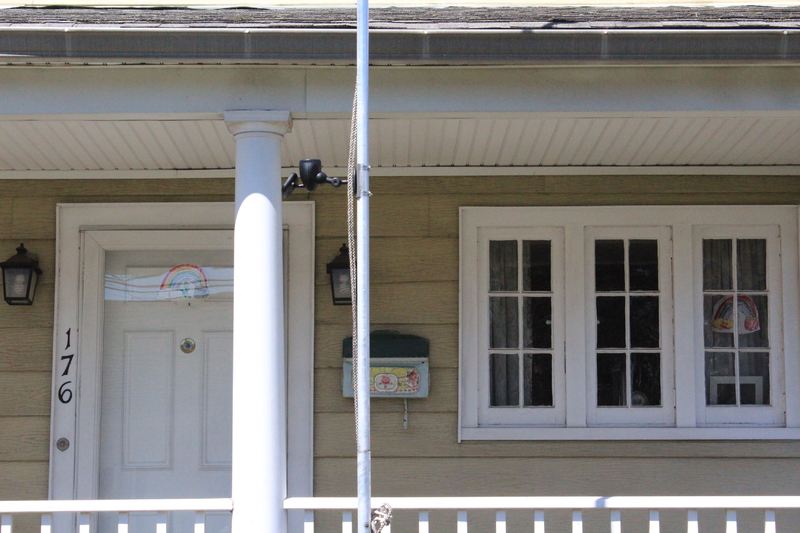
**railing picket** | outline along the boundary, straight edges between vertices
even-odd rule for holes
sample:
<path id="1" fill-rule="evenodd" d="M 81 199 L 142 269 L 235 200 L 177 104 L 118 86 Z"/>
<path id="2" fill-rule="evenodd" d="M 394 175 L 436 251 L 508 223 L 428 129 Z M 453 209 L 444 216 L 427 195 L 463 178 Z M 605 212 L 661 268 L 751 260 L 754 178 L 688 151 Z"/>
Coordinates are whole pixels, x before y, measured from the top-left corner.
<path id="1" fill-rule="evenodd" d="M 156 517 L 156 533 L 167 533 L 167 512 L 157 512 Z"/>
<path id="2" fill-rule="evenodd" d="M 118 512 L 118 518 L 117 533 L 128 533 L 129 513 L 125 512 Z"/>
<path id="3" fill-rule="evenodd" d="M 352 519 L 352 511 L 343 511 L 342 516 L 342 533 L 352 533 L 353 528 Z"/>
<path id="4" fill-rule="evenodd" d="M 699 533 L 699 527 L 698 512 L 695 510 L 687 510 L 687 533 Z"/>
<path id="5" fill-rule="evenodd" d="M 313 510 L 304 510 L 304 520 L 303 533 L 314 533 L 314 520 L 315 516 Z"/>
<path id="6" fill-rule="evenodd" d="M 205 520 L 206 516 L 204 511 L 196 511 L 194 517 L 194 533 L 205 533 Z"/>
<path id="7" fill-rule="evenodd" d="M 728 509 L 726 513 L 726 533 L 737 533 L 737 511 Z"/>
<path id="8" fill-rule="evenodd" d="M 544 511 L 536 510 L 534 513 L 534 533 L 545 533 L 545 526 Z"/>
<path id="9" fill-rule="evenodd" d="M 612 510 L 610 513 L 610 529 L 611 533 L 621 533 L 622 529 L 621 528 L 621 514 L 619 510 Z"/>
<path id="10" fill-rule="evenodd" d="M 429 515 L 427 511 L 419 511 L 419 522 L 418 533 L 429 533 Z"/>
<path id="11" fill-rule="evenodd" d="M 459 510 L 457 513 L 457 533 L 468 533 L 468 520 L 467 511 L 463 511 Z"/>
<path id="12" fill-rule="evenodd" d="M 52 523 L 52 514 L 46 513 L 41 515 L 41 527 L 40 529 L 41 533 L 51 533 Z"/>
<path id="13" fill-rule="evenodd" d="M 7 514 L 3 514 L 0 520 L 0 533 L 12 533 L 13 527 L 13 515 Z"/>
<path id="14" fill-rule="evenodd" d="M 660 514 L 658 510 L 650 510 L 649 515 L 649 533 L 660 533 Z"/>
<path id="15" fill-rule="evenodd" d="M 572 533 L 583 533 L 583 527 L 582 512 L 578 510 L 574 510 L 572 514 Z"/>
<path id="16" fill-rule="evenodd" d="M 79 533 L 90 533 L 91 529 L 91 517 L 90 513 L 79 513 Z"/>
<path id="17" fill-rule="evenodd" d="M 496 513 L 496 533 L 506 533 L 506 511 L 502 510 L 498 510 Z"/>
<path id="18" fill-rule="evenodd" d="M 765 522 L 764 533 L 776 533 L 776 519 L 774 510 L 765 510 Z"/>

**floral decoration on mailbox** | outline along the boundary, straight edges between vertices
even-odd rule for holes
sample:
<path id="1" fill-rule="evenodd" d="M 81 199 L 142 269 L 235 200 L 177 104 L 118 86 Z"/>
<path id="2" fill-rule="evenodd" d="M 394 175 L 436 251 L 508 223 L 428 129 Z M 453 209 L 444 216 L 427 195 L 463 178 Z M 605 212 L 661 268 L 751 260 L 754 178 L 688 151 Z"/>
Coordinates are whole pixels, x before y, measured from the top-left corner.
<path id="1" fill-rule="evenodd" d="M 370 391 L 372 397 L 427 397 L 429 388 L 429 368 L 428 363 L 429 345 L 428 340 L 418 336 L 401 334 L 393 331 L 377 331 L 370 334 L 371 353 L 370 362 Z M 353 397 L 352 372 L 352 337 L 343 340 L 343 355 L 344 359 L 342 385 L 344 397 Z"/>

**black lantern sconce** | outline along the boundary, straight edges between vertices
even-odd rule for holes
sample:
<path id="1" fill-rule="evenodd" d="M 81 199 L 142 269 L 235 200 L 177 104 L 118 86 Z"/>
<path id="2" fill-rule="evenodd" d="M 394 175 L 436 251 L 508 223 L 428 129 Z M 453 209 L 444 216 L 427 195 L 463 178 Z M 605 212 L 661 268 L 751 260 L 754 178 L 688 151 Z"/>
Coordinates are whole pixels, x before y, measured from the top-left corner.
<path id="1" fill-rule="evenodd" d="M 331 278 L 332 297 L 334 305 L 352 305 L 349 251 L 347 245 L 343 244 L 338 255 L 331 262 L 327 264 L 327 272 Z"/>
<path id="2" fill-rule="evenodd" d="M 3 275 L 4 299 L 10 305 L 32 305 L 39 277 L 42 273 L 35 258 L 28 256 L 23 243 L 16 249 L 17 254 L 0 264 Z"/>

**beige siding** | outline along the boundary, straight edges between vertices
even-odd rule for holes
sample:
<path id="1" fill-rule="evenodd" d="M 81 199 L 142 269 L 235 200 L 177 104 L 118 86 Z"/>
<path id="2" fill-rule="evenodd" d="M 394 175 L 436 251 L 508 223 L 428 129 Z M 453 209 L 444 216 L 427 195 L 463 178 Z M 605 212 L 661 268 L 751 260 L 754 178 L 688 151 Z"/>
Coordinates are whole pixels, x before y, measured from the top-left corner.
<path id="1" fill-rule="evenodd" d="M 470 442 L 458 443 L 458 228 L 459 206 L 540 206 L 714 204 L 800 204 L 800 180 L 792 177 L 681 176 L 675 177 L 532 177 L 498 178 L 373 178 L 373 295 L 372 318 L 374 329 L 394 329 L 431 339 L 431 397 L 409 401 L 409 429 L 403 431 L 403 407 L 401 399 L 373 400 L 373 494 L 425 495 L 712 494 L 794 494 L 800 486 L 800 468 L 794 463 L 800 455 L 800 443 L 791 441 L 769 442 Z M 315 490 L 318 495 L 355 495 L 354 428 L 351 400 L 341 398 L 341 340 L 349 334 L 349 310 L 332 307 L 324 264 L 333 259 L 346 235 L 318 225 L 315 408 Z M 324 189 L 325 201 L 317 201 L 317 220 L 322 223 L 344 215 L 343 200 L 327 201 L 338 193 Z M 332 532 L 339 517 L 327 515 L 320 521 L 321 529 Z M 409 224 L 410 232 L 404 237 L 386 229 Z M 477 518 L 476 531 L 490 530 L 488 520 Z M 420 226 L 423 209 L 428 217 L 427 229 Z M 646 523 L 646 516 L 632 517 L 633 522 Z M 672 516 L 667 521 L 677 523 L 686 517 Z M 453 529 L 452 515 L 442 525 Z M 606 523 L 596 531 L 608 531 Z"/>
<path id="2" fill-rule="evenodd" d="M 0 499 L 42 499 L 47 498 L 52 354 L 54 305 L 56 203 L 87 202 L 233 201 L 233 179 L 176 180 L 4 180 L 0 189 L 0 260 L 5 260 L 21 242 L 38 257 L 44 273 L 40 281 L 35 304 L 30 307 L 12 307 L 0 302 Z M 34 531 L 38 518 L 24 515 L 14 522 L 20 531 Z"/>
<path id="3" fill-rule="evenodd" d="M 774 204 L 800 204 L 800 180 L 792 177 L 536 177 L 496 178 L 372 178 L 372 228 L 373 327 L 421 335 L 431 340 L 431 395 L 428 399 L 409 400 L 409 430 L 403 430 L 403 401 L 387 398 L 374 401 L 374 493 L 403 495 L 562 494 L 669 494 L 796 493 L 800 483 L 800 443 L 790 442 L 457 442 L 458 380 L 458 207 L 469 205 Z M 0 258 L 5 259 L 21 241 L 40 256 L 45 272 L 36 305 L 26 308 L 0 305 L 0 499 L 46 498 L 55 259 L 55 204 L 61 202 L 229 201 L 233 200 L 232 179 L 144 180 L 6 181 L 0 192 Z M 356 494 L 352 402 L 341 395 L 341 341 L 350 334 L 350 307 L 333 307 L 325 267 L 346 239 L 344 192 L 323 188 L 311 195 L 316 202 L 315 455 L 315 493 L 324 496 Z"/>

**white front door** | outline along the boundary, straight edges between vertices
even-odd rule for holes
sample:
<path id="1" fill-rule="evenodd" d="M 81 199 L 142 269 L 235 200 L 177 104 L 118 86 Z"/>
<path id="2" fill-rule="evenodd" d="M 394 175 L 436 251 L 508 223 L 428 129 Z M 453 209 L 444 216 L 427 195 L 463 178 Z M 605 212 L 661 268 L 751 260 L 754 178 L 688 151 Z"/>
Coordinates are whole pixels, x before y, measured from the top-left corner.
<path id="1" fill-rule="evenodd" d="M 126 499 L 231 497 L 232 303 L 233 275 L 231 250 L 137 251 L 107 252 L 105 259 L 104 320 L 98 496 L 103 499 Z M 191 513 L 172 513 L 169 531 L 193 531 L 193 517 Z M 130 526 L 132 533 L 154 529 L 155 514 L 132 514 Z M 223 515 L 208 517 L 207 531 L 229 531 L 230 517 Z M 101 529 L 116 530 L 115 516 L 101 522 Z M 170 237 L 169 232 L 156 232 L 154 239 Z M 203 232 L 193 232 L 190 238 L 204 240 Z"/>
<path id="2" fill-rule="evenodd" d="M 51 425 L 50 499 L 230 497 L 231 301 L 225 287 L 232 249 L 233 205 L 229 203 L 160 203 L 156 204 L 66 204 L 58 206 L 56 333 Z M 313 336 L 314 298 L 314 207 L 312 202 L 291 202 L 284 205 L 286 323 L 287 399 L 287 426 L 288 496 L 312 496 L 313 402 Z M 192 293 L 191 279 L 200 273 L 195 267 L 203 269 L 209 281 L 208 295 Z M 75 516 L 54 515 L 54 530 L 77 531 Z M 230 516 L 210 516 L 207 531 L 225 531 Z M 290 531 L 302 531 L 302 512 L 289 512 Z M 170 518 L 179 531 L 190 518 L 174 512 Z M 146 516 L 131 517 L 132 525 L 154 519 Z M 117 519 L 113 512 L 101 521 Z"/>

